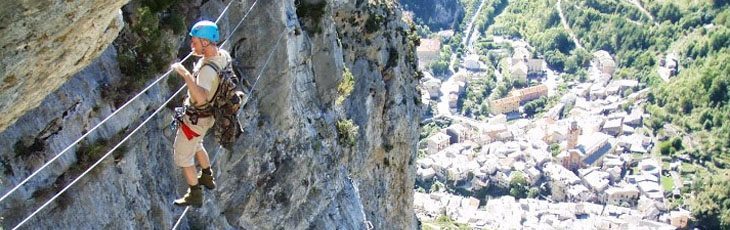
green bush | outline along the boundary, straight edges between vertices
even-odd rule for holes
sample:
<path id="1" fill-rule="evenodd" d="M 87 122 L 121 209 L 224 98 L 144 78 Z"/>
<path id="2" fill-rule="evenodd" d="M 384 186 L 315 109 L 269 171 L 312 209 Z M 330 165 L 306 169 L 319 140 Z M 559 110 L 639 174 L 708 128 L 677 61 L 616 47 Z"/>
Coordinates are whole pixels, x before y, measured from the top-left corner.
<path id="1" fill-rule="evenodd" d="M 365 23 L 365 32 L 369 34 L 376 32 L 382 27 L 385 20 L 385 17 L 379 14 L 373 13 L 371 13 L 367 19 Z"/>
<path id="2" fill-rule="evenodd" d="M 349 119 L 345 120 L 341 120 L 337 121 L 336 126 L 339 138 L 340 139 L 338 139 L 340 143 L 348 146 L 354 146 L 356 142 L 356 140 L 358 133 L 359 127 L 353 123 L 353 121 Z"/>

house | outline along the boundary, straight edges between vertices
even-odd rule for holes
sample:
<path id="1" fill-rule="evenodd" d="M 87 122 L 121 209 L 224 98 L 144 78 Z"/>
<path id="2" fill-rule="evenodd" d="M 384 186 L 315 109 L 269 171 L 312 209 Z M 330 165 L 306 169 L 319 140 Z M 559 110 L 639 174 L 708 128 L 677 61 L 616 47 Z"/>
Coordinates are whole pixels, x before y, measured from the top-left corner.
<path id="1" fill-rule="evenodd" d="M 446 128 L 446 134 L 450 136 L 450 140 L 452 144 L 455 143 L 460 143 L 468 139 L 471 139 L 472 137 L 470 130 L 462 125 L 457 123 L 458 124 L 453 124 L 450 126 Z"/>
<path id="2" fill-rule="evenodd" d="M 640 162 L 639 162 L 638 166 L 642 173 L 643 174 L 647 174 L 659 177 L 660 175 L 661 170 L 660 165 L 655 159 L 646 159 Z"/>
<path id="3" fill-rule="evenodd" d="M 609 174 L 605 172 L 600 171 L 598 167 L 591 167 L 584 169 L 579 169 L 578 171 L 582 180 L 583 180 L 584 184 L 588 185 L 591 190 L 599 194 L 604 192 L 608 188 L 609 182 L 608 177 L 609 179 Z"/>
<path id="4" fill-rule="evenodd" d="M 417 53 L 419 61 L 419 68 L 423 68 L 429 64 L 436 61 L 440 58 L 441 41 L 437 39 L 421 39 L 420 44 L 417 48 Z"/>
<path id="5" fill-rule="evenodd" d="M 681 209 L 678 211 L 671 211 L 670 214 L 670 221 L 671 225 L 679 229 L 686 229 L 688 226 L 688 222 L 690 218 L 691 214 L 690 212 L 686 210 Z"/>
<path id="6" fill-rule="evenodd" d="M 510 77 L 514 80 L 519 80 L 525 82 L 527 81 L 528 70 L 528 66 L 525 62 L 519 61 L 521 62 L 514 63 L 511 65 L 509 73 L 510 73 Z"/>
<path id="7" fill-rule="evenodd" d="M 506 125 L 502 123 L 500 124 L 492 124 L 486 125 L 482 127 L 481 132 L 484 135 L 489 137 L 493 140 L 500 140 L 500 134 L 507 133 L 508 133 L 508 129 Z"/>
<path id="8" fill-rule="evenodd" d="M 602 131 L 608 135 L 617 136 L 621 135 L 623 132 L 623 122 L 624 118 L 622 117 L 616 117 L 618 118 L 610 119 L 605 122 L 604 127 L 603 125 Z"/>
<path id="9" fill-rule="evenodd" d="M 490 101 L 490 109 L 493 114 L 500 114 L 514 112 L 519 110 L 519 105 L 529 101 L 534 100 L 547 95 L 548 93 L 548 89 L 546 85 L 542 84 L 540 85 L 511 91 L 507 97 L 500 99 Z"/>
<path id="10" fill-rule="evenodd" d="M 608 52 L 603 50 L 600 50 L 593 53 L 593 58 L 594 56 L 593 62 L 595 67 L 602 73 L 611 75 L 615 72 L 616 64 L 614 60 Z"/>
<path id="11" fill-rule="evenodd" d="M 608 188 L 604 194 L 603 200 L 606 204 L 620 206 L 633 206 L 637 205 L 640 193 L 638 189 L 635 185 L 627 184 L 624 183 L 616 187 L 612 187 Z"/>
<path id="12" fill-rule="evenodd" d="M 431 78 L 433 79 L 428 80 L 422 84 L 425 90 L 430 98 L 438 98 L 440 95 L 441 80 L 435 78 Z"/>
<path id="13" fill-rule="evenodd" d="M 606 88 L 599 84 L 593 84 L 590 89 L 590 100 L 604 99 L 608 96 Z"/>
<path id="14" fill-rule="evenodd" d="M 577 184 L 577 185 L 570 186 L 567 190 L 566 195 L 567 195 L 566 200 L 569 201 L 574 202 L 589 201 L 593 199 L 594 197 L 593 193 L 586 187 L 585 186 L 581 184 Z"/>
<path id="15" fill-rule="evenodd" d="M 565 103 L 561 102 L 560 103 L 552 108 L 548 110 L 548 111 L 545 115 L 546 120 L 548 124 L 553 124 L 557 121 L 561 119 L 561 114 L 562 114 L 565 107 Z"/>
<path id="16" fill-rule="evenodd" d="M 447 98 L 448 100 L 448 104 L 450 108 L 455 108 L 457 107 L 458 99 L 459 98 L 458 94 L 454 93 L 450 93 Z"/>
<path id="17" fill-rule="evenodd" d="M 544 62 L 543 59 L 528 59 L 527 62 L 528 71 L 527 72 L 528 77 L 537 77 L 544 76 L 546 72 L 543 62 Z"/>
<path id="18" fill-rule="evenodd" d="M 548 162 L 543 166 L 543 171 L 549 182 L 553 199 L 557 201 L 564 201 L 568 196 L 567 192 L 570 186 L 580 183 L 581 180 L 572 172 L 565 168 L 553 163 Z"/>
<path id="19" fill-rule="evenodd" d="M 624 124 L 634 127 L 638 127 L 642 125 L 643 124 L 643 120 L 642 111 L 639 110 L 639 109 L 635 109 L 628 115 L 627 115 L 624 121 Z"/>
<path id="20" fill-rule="evenodd" d="M 447 134 L 440 132 L 439 132 L 426 139 L 428 140 L 427 141 L 427 148 L 426 150 L 428 154 L 434 154 L 446 148 L 450 145 L 450 138 Z"/>
<path id="21" fill-rule="evenodd" d="M 519 62 L 527 62 L 528 59 L 532 57 L 531 53 L 526 47 L 522 46 L 518 46 L 513 49 L 514 51 L 511 60 L 511 62 L 513 65 Z"/>
<path id="22" fill-rule="evenodd" d="M 567 139 L 570 132 L 570 128 L 564 125 L 552 125 L 547 127 L 544 137 L 541 139 L 547 143 L 559 143 L 566 140 Z"/>

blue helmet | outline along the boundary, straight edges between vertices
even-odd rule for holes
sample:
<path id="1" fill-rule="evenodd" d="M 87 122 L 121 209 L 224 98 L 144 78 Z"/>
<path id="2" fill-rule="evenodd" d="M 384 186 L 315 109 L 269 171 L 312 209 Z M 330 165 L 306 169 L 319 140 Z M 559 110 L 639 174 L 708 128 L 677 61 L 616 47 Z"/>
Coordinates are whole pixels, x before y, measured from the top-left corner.
<path id="1" fill-rule="evenodd" d="M 195 24 L 192 28 L 189 34 L 190 36 L 195 37 L 206 39 L 210 41 L 215 43 L 219 42 L 219 32 L 218 27 L 213 21 L 204 20 Z"/>

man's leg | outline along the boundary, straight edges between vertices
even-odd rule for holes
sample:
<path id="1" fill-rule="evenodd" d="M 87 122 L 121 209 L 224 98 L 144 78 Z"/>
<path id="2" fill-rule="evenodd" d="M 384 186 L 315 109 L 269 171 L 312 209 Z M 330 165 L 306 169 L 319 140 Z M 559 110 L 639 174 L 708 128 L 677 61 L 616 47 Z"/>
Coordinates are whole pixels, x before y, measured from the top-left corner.
<path id="1" fill-rule="evenodd" d="M 214 189 L 216 186 L 212 172 L 210 160 L 206 150 L 202 148 L 202 150 L 197 151 L 195 157 L 199 163 L 202 169 L 199 177 L 197 177 L 197 182 L 202 185 L 209 189 Z"/>
<path id="2" fill-rule="evenodd" d="M 183 174 L 188 185 L 192 187 L 198 185 L 198 181 L 196 177 L 196 170 L 195 166 L 190 166 L 192 167 L 183 167 L 182 170 Z"/>
<path id="3" fill-rule="evenodd" d="M 189 139 L 184 136 L 181 131 L 178 130 L 177 136 L 174 145 L 174 161 L 177 166 L 181 167 L 183 175 L 189 188 L 186 194 L 181 198 L 174 201 L 174 205 L 187 206 L 193 206 L 198 207 L 202 206 L 203 198 L 203 191 L 196 177 L 196 168 L 194 162 L 196 146 L 201 140 L 196 138 Z"/>
<path id="4" fill-rule="evenodd" d="M 198 162 L 203 169 L 210 168 L 210 162 L 209 157 L 206 150 L 203 149 L 196 152 L 195 157 Z"/>

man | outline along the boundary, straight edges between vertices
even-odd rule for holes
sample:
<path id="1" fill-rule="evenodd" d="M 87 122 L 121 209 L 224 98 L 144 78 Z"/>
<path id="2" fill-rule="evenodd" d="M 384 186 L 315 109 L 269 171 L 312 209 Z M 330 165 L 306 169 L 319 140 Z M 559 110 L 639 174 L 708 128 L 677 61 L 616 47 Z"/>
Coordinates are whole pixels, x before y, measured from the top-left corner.
<path id="1" fill-rule="evenodd" d="M 219 81 L 218 73 L 211 65 L 215 65 L 220 69 L 230 62 L 231 58 L 227 51 L 218 48 L 216 43 L 219 42 L 219 33 L 217 25 L 213 22 L 204 20 L 195 24 L 190 31 L 193 54 L 202 58 L 195 64 L 192 75 L 181 63 L 176 63 L 171 66 L 185 82 L 187 86 L 188 94 L 184 102 L 186 111 L 176 135 L 174 146 L 174 163 L 181 168 L 185 179 L 189 187 L 188 192 L 181 198 L 174 201 L 175 205 L 202 207 L 203 196 L 202 185 L 209 189 L 215 189 L 215 184 L 208 155 L 203 145 L 203 139 L 207 132 L 214 124 L 211 102 L 217 89 Z M 202 169 L 197 179 L 194 159 L 198 161 Z"/>

